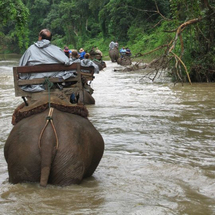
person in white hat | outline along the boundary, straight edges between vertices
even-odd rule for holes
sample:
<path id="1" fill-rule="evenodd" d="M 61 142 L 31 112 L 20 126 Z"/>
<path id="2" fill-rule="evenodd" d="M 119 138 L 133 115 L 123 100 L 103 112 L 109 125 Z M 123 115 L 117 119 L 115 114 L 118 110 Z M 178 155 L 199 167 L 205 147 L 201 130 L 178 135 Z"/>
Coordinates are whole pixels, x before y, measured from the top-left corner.
<path id="1" fill-rule="evenodd" d="M 79 57 L 80 55 L 79 59 L 82 59 L 80 60 L 84 59 L 84 57 L 86 53 L 83 48 L 80 48 L 79 53 Z"/>

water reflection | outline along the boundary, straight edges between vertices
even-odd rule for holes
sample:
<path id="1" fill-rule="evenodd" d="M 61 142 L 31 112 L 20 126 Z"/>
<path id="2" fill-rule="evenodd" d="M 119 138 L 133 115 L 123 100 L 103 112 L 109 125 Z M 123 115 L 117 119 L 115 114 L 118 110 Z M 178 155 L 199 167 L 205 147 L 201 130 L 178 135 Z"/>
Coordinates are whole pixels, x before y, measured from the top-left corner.
<path id="1" fill-rule="evenodd" d="M 11 117 L 14 107 L 23 101 L 19 98 L 14 97 L 12 70 L 11 65 L 1 62 L 0 67 L 0 96 L 1 100 L 0 109 L 1 122 L 0 149 L 0 194 L 1 212 L 9 214 L 119 214 L 199 214 L 209 215 L 215 214 L 215 181 L 214 122 L 214 84 L 173 85 L 163 75 L 154 83 L 143 77 L 145 71 L 127 72 L 114 72 L 115 63 L 107 62 L 107 68 L 98 74 L 92 84 L 94 90 L 95 105 L 87 107 L 90 114 L 89 118 L 102 135 L 106 144 L 104 156 L 93 177 L 86 180 L 80 185 L 75 185 L 67 187 L 59 187 L 49 186 L 44 189 L 35 184 L 12 185 L 8 183 L 6 165 L 3 154 L 4 143 L 12 127 L 11 123 Z"/>

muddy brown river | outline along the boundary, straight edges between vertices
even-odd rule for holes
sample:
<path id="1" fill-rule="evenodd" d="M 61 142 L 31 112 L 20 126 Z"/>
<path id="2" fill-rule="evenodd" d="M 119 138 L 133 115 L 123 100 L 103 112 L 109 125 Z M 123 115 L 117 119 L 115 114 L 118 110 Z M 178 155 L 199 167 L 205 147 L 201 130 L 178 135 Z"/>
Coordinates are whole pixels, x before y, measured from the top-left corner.
<path id="1" fill-rule="evenodd" d="M 90 114 L 89 118 L 102 135 L 105 142 L 105 150 L 103 158 L 93 176 L 83 181 L 82 185 L 73 185 L 66 187 L 53 186 L 49 185 L 44 189 L 37 184 L 19 184 L 13 185 L 8 182 L 8 175 L 6 162 L 4 158 L 4 144 L 12 127 L 11 116 L 15 107 L 22 102 L 21 98 L 14 97 L 12 67 L 18 65 L 18 59 L 10 57 L 0 61 L 0 152 L 0 214 L 39 214 L 48 215 L 52 214 L 101 215 L 117 214 L 124 215 L 215 215 L 215 87 L 214 83 L 187 84 L 183 86 L 179 84 L 175 85 L 163 74 L 154 82 L 143 76 L 148 72 L 144 70 L 131 72 L 114 71 L 117 65 L 107 60 L 107 69 L 97 74 L 92 84 L 96 105 L 87 106 Z"/>

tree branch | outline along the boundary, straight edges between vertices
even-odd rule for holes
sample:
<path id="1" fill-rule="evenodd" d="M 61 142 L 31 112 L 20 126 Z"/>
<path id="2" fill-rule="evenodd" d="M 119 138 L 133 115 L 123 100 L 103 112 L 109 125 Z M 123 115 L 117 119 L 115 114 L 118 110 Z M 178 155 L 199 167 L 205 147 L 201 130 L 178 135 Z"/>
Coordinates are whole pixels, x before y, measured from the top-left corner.
<path id="1" fill-rule="evenodd" d="M 173 44 L 168 51 L 168 52 L 167 54 L 171 52 L 175 47 L 178 37 L 185 28 L 187 26 L 198 22 L 203 18 L 197 18 L 190 20 L 184 23 L 179 26 L 176 32 L 175 38 L 173 42 Z"/>
<path id="2" fill-rule="evenodd" d="M 179 57 L 174 53 L 171 51 L 171 52 L 180 62 L 183 66 L 187 75 L 188 80 L 190 84 L 192 84 L 189 74 L 187 68 L 183 62 L 180 58 L 181 57 Z"/>

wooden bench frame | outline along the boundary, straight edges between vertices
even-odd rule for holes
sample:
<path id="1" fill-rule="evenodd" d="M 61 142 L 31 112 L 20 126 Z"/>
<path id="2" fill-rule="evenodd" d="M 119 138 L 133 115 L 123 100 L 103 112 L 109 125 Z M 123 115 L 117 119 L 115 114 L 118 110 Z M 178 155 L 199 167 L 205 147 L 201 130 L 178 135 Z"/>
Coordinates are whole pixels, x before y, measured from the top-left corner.
<path id="1" fill-rule="evenodd" d="M 80 66 L 80 63 L 74 63 L 70 65 L 54 64 L 39 65 L 31 66 L 25 66 L 13 67 L 14 84 L 15 92 L 15 96 L 18 97 L 18 96 L 25 97 L 31 97 L 31 96 L 36 93 L 23 91 L 20 86 L 28 85 L 43 84 L 45 80 L 45 78 L 37 78 L 30 80 L 26 80 L 20 79 L 20 74 L 23 73 L 38 73 L 64 71 L 75 70 L 77 74 L 77 76 L 76 77 L 72 77 L 65 80 L 54 77 L 50 77 L 49 80 L 50 82 L 54 83 L 73 82 L 77 82 L 71 86 L 70 88 L 74 88 L 74 91 L 78 91 L 83 90 L 82 77 L 84 77 L 88 81 L 93 80 L 94 76 L 93 77 L 94 71 L 94 67 L 84 67 Z M 82 72 L 81 73 L 81 69 L 88 70 L 89 72 L 90 73 Z M 37 92 L 39 93 L 43 93 L 43 91 L 41 92 Z"/>

